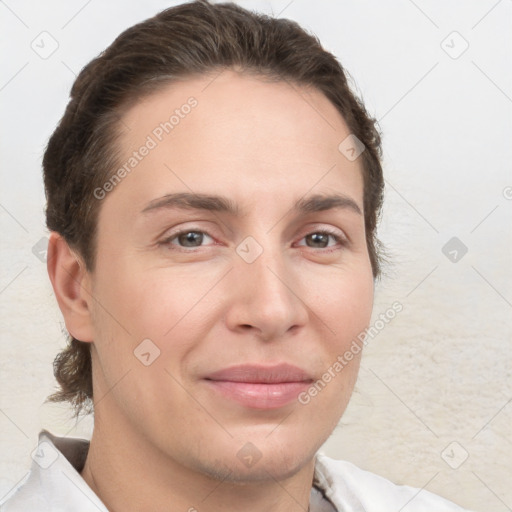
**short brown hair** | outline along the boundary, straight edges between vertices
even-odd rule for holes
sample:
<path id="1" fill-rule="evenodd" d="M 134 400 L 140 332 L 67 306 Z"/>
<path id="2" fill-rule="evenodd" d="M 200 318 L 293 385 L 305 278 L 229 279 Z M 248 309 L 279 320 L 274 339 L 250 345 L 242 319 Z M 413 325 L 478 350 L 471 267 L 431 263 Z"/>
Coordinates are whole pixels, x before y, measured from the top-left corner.
<path id="1" fill-rule="evenodd" d="M 119 120 L 126 108 L 142 97 L 175 80 L 234 68 L 303 86 L 311 87 L 323 93 L 341 114 L 350 130 L 366 147 L 362 154 L 366 238 L 374 279 L 380 275 L 381 247 L 375 233 L 382 203 L 384 184 L 381 165 L 381 139 L 374 120 L 368 114 L 362 102 L 350 90 L 344 69 L 332 54 L 323 49 L 317 37 L 308 33 L 295 22 L 287 19 L 278 19 L 249 11 L 232 3 L 209 4 L 207 0 L 199 0 L 166 9 L 155 16 L 126 30 L 103 52 L 83 68 L 73 85 L 65 113 L 50 139 L 43 159 L 44 181 L 47 201 L 46 222 L 49 230 L 58 232 L 83 260 L 87 270 L 93 272 L 95 265 L 97 221 L 100 203 L 93 192 L 112 176 L 118 166 L 116 146 L 120 131 Z M 68 346 L 55 357 L 53 372 L 61 389 L 47 398 L 49 402 L 69 401 L 74 407 L 76 417 L 84 408 L 88 414 L 93 411 L 93 393 L 90 345 L 70 336 Z"/>

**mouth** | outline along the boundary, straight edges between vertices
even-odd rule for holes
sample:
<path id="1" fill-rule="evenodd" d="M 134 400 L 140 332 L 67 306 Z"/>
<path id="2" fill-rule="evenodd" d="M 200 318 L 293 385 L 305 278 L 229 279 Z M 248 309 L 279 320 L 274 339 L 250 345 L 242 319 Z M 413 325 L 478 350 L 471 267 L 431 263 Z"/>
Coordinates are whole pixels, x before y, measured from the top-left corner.
<path id="1" fill-rule="evenodd" d="M 271 366 L 259 365 L 242 365 L 234 366 L 217 371 L 203 378 L 207 385 L 219 396 L 225 400 L 234 401 L 245 407 L 256 409 L 276 409 L 284 406 L 297 399 L 297 396 L 311 385 L 313 378 L 305 371 L 295 366 L 285 363 Z"/>

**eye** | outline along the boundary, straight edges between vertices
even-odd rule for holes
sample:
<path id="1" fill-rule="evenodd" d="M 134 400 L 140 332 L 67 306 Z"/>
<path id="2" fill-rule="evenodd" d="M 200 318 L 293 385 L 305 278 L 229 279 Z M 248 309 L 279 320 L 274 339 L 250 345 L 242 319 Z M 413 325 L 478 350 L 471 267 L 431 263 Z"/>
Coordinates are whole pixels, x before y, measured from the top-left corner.
<path id="1" fill-rule="evenodd" d="M 198 248 L 206 245 L 202 242 L 206 242 L 208 238 L 213 243 L 213 238 L 204 231 L 191 229 L 183 230 L 173 234 L 162 241 L 159 245 L 172 246 L 177 249 L 186 248 Z M 310 248 L 322 249 L 333 248 L 337 246 L 342 247 L 347 244 L 346 239 L 337 232 L 333 232 L 328 230 L 320 230 L 309 233 L 300 240 L 306 243 L 299 243 L 298 246 L 306 246 Z"/>
<path id="2" fill-rule="evenodd" d="M 202 243 L 205 239 L 205 237 L 214 240 L 206 232 L 198 230 L 186 230 L 175 233 L 161 242 L 162 245 L 171 245 L 181 247 L 195 248 L 203 245 Z"/>
<path id="3" fill-rule="evenodd" d="M 303 238 L 306 242 L 306 244 L 299 243 L 298 245 L 305 245 L 311 248 L 317 248 L 322 249 L 338 245 L 341 247 L 346 245 L 346 239 L 337 233 L 326 230 L 321 230 L 310 233 Z M 334 244 L 330 244 L 330 241 L 334 241 Z"/>

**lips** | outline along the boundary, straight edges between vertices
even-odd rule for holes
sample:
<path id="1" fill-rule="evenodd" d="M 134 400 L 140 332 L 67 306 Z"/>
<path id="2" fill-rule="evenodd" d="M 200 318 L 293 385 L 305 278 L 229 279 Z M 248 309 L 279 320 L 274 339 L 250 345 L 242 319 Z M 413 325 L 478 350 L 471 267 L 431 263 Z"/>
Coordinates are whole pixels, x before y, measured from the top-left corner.
<path id="1" fill-rule="evenodd" d="M 272 366 L 242 365 L 230 367 L 213 373 L 208 375 L 207 379 L 217 381 L 225 381 L 255 383 L 267 383 L 265 384 L 277 383 L 311 381 L 312 379 L 306 372 L 295 366 L 288 364 L 280 364 Z"/>
<path id="2" fill-rule="evenodd" d="M 275 409 L 288 404 L 297 398 L 298 394 L 305 390 L 313 380 L 307 372 L 293 365 L 285 363 L 271 366 L 257 365 L 242 365 L 234 366 L 211 373 L 204 379 L 206 383 L 214 392 L 225 400 L 231 400 L 246 407 L 258 409 Z"/>

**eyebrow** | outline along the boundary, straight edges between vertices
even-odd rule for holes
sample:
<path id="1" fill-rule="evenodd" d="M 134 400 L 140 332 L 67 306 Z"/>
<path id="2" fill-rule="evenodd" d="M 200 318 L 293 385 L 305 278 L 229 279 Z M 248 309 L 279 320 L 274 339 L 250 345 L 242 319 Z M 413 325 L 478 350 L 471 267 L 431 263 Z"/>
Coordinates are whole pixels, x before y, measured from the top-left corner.
<path id="1" fill-rule="evenodd" d="M 240 216 L 241 210 L 237 204 L 225 196 L 183 192 L 168 194 L 152 201 L 141 211 L 145 215 L 164 210 L 173 209 L 196 210 L 204 210 L 216 212 L 228 213 L 234 216 Z M 293 207 L 294 212 L 304 214 L 323 211 L 333 209 L 348 209 L 362 216 L 362 211 L 356 202 L 348 196 L 337 194 L 328 195 L 316 194 L 311 196 L 297 200 Z"/>

